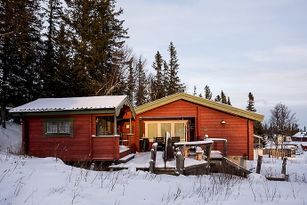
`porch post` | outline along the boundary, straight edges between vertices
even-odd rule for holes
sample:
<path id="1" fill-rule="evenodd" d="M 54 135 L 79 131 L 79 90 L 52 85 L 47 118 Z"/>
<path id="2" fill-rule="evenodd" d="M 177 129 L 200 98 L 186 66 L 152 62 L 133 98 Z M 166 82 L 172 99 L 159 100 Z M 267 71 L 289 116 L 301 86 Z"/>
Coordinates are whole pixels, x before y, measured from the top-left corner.
<path id="1" fill-rule="evenodd" d="M 115 113 L 114 118 L 114 135 L 117 135 L 117 117 Z"/>
<path id="2" fill-rule="evenodd" d="M 129 121 L 129 131 L 131 135 L 132 132 L 132 121 L 130 116 Z"/>

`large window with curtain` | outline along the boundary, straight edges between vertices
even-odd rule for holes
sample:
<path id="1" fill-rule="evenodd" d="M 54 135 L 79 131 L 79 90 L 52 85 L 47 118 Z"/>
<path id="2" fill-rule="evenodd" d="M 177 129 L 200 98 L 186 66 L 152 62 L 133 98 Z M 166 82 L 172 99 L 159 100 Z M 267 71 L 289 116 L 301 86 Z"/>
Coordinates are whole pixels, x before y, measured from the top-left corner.
<path id="1" fill-rule="evenodd" d="M 62 136 L 71 136 L 73 132 L 73 120 L 71 119 L 58 119 L 54 118 L 56 119 L 46 119 L 45 122 L 45 134 L 49 136 L 61 135 Z"/>

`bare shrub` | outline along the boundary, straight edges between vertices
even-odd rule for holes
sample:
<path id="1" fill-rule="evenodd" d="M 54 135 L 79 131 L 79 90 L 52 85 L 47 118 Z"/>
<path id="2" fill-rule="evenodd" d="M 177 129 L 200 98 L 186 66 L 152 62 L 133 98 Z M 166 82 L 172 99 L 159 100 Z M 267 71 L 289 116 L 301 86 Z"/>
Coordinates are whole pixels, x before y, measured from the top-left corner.
<path id="1" fill-rule="evenodd" d="M 281 196 L 279 192 L 278 191 L 277 187 L 277 183 L 273 183 L 268 181 L 267 179 L 266 182 L 265 180 L 263 184 L 264 192 L 265 196 L 267 201 L 273 201 L 278 198 L 281 198 Z"/>
<path id="2" fill-rule="evenodd" d="M 240 191 L 240 187 L 242 182 L 242 178 L 235 176 L 227 174 L 214 174 L 209 176 L 197 176 L 193 181 L 192 190 L 188 190 L 184 191 L 181 187 L 177 187 L 174 191 L 169 190 L 167 194 L 162 197 L 161 202 L 164 202 L 166 204 L 172 204 L 180 199 L 189 198 L 196 196 L 202 200 L 205 204 L 214 200 L 217 204 L 228 199 L 232 194 L 235 195 L 234 187 L 238 187 L 238 192 Z"/>

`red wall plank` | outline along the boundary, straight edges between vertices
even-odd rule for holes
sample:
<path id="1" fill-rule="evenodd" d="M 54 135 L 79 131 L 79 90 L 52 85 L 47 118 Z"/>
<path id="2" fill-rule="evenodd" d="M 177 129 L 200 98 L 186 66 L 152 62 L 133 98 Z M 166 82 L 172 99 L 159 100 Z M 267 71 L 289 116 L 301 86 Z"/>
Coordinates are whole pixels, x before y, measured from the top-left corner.
<path id="1" fill-rule="evenodd" d="M 62 115 L 60 116 L 29 117 L 25 120 L 27 121 L 29 144 L 28 154 L 40 157 L 45 157 L 52 156 L 62 158 L 60 159 L 68 161 L 81 160 L 91 160 L 93 158 L 101 160 L 113 160 L 119 158 L 119 141 L 118 137 L 92 137 L 91 135 L 96 133 L 95 119 L 96 115 Z M 70 136 L 49 136 L 44 133 L 44 123 L 45 119 L 49 119 L 51 118 L 68 118 L 73 120 L 73 134 Z"/>

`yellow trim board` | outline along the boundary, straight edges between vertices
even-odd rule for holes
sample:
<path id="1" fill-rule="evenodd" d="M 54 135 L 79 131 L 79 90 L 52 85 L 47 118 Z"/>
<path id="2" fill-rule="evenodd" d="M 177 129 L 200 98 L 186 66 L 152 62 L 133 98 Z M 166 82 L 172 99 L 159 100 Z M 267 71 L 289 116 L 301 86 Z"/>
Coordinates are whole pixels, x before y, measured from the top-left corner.
<path id="1" fill-rule="evenodd" d="M 257 121 L 263 121 L 264 116 L 260 114 L 254 112 L 248 111 L 234 107 L 229 105 L 216 102 L 210 100 L 195 96 L 185 93 L 175 93 L 177 94 L 170 95 L 152 102 L 144 104 L 140 106 L 136 107 L 135 111 L 137 115 L 156 108 L 179 100 L 183 100 L 200 105 L 218 110 L 227 113 L 243 117 L 249 119 Z"/>

